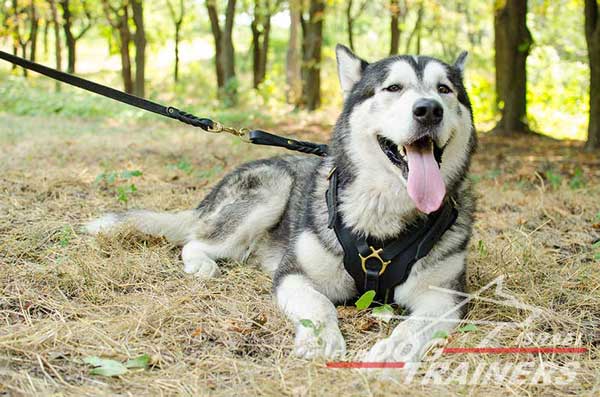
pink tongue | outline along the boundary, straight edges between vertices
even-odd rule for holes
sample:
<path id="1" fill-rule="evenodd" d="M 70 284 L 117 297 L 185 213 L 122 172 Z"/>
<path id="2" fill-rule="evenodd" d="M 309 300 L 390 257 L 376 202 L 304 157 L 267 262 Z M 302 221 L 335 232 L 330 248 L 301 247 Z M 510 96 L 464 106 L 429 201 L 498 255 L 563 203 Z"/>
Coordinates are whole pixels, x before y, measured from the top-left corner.
<path id="1" fill-rule="evenodd" d="M 428 214 L 434 212 L 439 209 L 445 196 L 446 190 L 439 167 L 434 157 L 431 145 L 425 147 L 413 144 L 406 146 L 408 161 L 408 193 L 418 209 L 422 212 Z"/>

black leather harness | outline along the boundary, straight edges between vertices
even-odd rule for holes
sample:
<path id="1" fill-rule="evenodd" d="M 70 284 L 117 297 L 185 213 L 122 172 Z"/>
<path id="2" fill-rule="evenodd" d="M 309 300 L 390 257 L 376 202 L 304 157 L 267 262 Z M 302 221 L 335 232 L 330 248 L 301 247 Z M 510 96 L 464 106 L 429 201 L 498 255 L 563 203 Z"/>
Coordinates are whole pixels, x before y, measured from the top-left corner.
<path id="1" fill-rule="evenodd" d="M 338 199 L 337 195 L 338 181 L 337 171 L 333 169 L 329 176 L 329 186 L 326 196 L 329 217 L 328 221 L 329 227 L 333 229 L 344 251 L 343 263 L 346 270 L 353 278 L 360 295 L 369 290 L 374 290 L 376 294 L 374 301 L 378 303 L 386 303 L 393 300 L 393 288 L 405 282 L 409 276 L 414 263 L 427 255 L 447 230 L 453 226 L 457 218 L 458 212 L 453 204 L 452 200 L 447 200 L 442 208 L 411 225 L 399 235 L 393 238 L 384 240 L 356 234 L 344 224 L 342 217 L 338 209 Z"/>

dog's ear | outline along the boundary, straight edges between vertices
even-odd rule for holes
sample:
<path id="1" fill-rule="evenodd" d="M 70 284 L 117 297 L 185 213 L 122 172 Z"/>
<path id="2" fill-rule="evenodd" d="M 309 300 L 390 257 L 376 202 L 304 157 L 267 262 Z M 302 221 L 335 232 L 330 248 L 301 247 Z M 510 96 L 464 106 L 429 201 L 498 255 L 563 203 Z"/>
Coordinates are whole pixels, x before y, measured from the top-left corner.
<path id="1" fill-rule="evenodd" d="M 462 51 L 459 55 L 454 63 L 453 67 L 459 71 L 461 75 L 461 77 L 464 73 L 466 61 L 467 61 L 468 53 L 467 51 Z"/>
<path id="2" fill-rule="evenodd" d="M 361 79 L 362 73 L 368 65 L 367 62 L 357 57 L 350 49 L 343 45 L 339 44 L 336 47 L 336 56 L 337 60 L 338 74 L 344 97 L 345 99 L 351 91 L 353 86 Z"/>

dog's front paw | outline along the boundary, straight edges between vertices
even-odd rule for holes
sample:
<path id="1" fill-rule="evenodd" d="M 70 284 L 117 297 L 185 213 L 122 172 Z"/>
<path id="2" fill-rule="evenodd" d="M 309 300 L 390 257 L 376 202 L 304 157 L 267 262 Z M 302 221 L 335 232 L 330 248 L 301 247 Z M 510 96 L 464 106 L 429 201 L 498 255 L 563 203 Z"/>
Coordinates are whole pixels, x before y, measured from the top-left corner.
<path id="1" fill-rule="evenodd" d="M 332 325 L 320 327 L 309 322 L 309 324 L 300 324 L 297 328 L 295 340 L 295 352 L 296 356 L 307 359 L 312 359 L 318 357 L 329 358 L 345 356 L 346 350 L 346 346 L 345 341 L 337 325 Z"/>
<path id="2" fill-rule="evenodd" d="M 364 359 L 365 362 L 387 363 L 394 362 L 404 362 L 402 363 L 418 360 L 418 351 L 419 349 L 413 341 L 407 340 L 399 340 L 398 338 L 390 337 L 379 341 L 369 350 Z"/>

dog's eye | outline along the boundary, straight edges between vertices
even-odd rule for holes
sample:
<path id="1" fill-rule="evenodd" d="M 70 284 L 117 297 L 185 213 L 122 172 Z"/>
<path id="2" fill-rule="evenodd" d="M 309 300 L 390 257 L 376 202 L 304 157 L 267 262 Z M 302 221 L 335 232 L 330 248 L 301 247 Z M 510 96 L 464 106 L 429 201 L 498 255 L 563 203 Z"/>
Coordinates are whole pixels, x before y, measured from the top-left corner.
<path id="1" fill-rule="evenodd" d="M 386 91 L 391 92 L 396 92 L 401 91 L 403 87 L 399 84 L 393 84 L 383 89 Z"/>
<path id="2" fill-rule="evenodd" d="M 438 89 L 438 93 L 443 94 L 448 94 L 452 92 L 452 91 L 447 85 L 443 84 L 439 84 L 437 88 Z"/>

